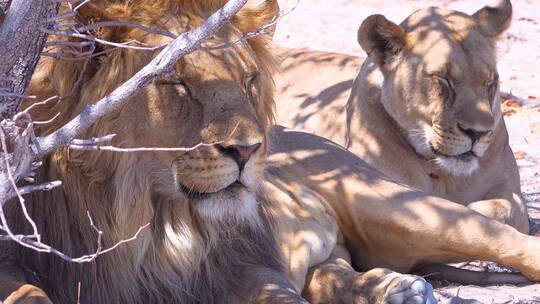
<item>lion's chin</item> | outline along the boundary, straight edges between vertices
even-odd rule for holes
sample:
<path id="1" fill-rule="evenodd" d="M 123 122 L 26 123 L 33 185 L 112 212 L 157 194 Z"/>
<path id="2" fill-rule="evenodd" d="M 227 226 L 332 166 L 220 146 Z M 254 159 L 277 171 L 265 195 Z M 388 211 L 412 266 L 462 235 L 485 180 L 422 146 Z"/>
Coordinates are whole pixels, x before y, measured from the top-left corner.
<path id="1" fill-rule="evenodd" d="M 193 204 L 199 215 L 203 219 L 222 222 L 248 222 L 256 225 L 259 221 L 258 204 L 255 192 L 249 189 L 240 182 L 237 181 L 219 191 L 210 193 L 204 193 L 189 191 L 184 187 L 179 187 L 189 202 Z"/>
<path id="2" fill-rule="evenodd" d="M 434 159 L 440 168 L 445 171 L 452 175 L 457 176 L 470 176 L 479 169 L 480 166 L 478 158 L 473 152 L 467 152 L 460 155 L 454 156 L 449 156 L 438 154 L 437 153 Z"/>

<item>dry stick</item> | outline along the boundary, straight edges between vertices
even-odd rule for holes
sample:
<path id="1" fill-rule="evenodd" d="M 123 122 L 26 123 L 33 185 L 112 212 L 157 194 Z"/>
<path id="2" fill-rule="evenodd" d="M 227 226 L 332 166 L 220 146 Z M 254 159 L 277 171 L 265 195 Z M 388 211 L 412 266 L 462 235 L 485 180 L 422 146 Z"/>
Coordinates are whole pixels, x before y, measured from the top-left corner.
<path id="1" fill-rule="evenodd" d="M 88 31 L 99 28 L 106 27 L 117 27 L 121 26 L 126 27 L 132 27 L 137 28 L 145 32 L 155 34 L 162 35 L 174 39 L 178 36 L 166 30 L 158 28 L 150 28 L 142 25 L 138 23 L 126 21 L 103 21 L 101 22 L 97 22 L 79 27 L 77 29 L 78 31 L 83 32 Z"/>
<path id="2" fill-rule="evenodd" d="M 98 232 L 98 244 L 96 252 L 92 254 L 82 256 L 78 258 L 73 258 L 54 248 L 41 242 L 41 237 L 37 232 L 37 227 L 35 227 L 35 223 L 31 218 L 28 213 L 22 197 L 23 191 L 28 193 L 35 190 L 48 190 L 61 185 L 61 182 L 56 181 L 50 183 L 37 186 L 28 186 L 20 189 L 15 185 L 13 187 L 19 198 L 21 205 L 21 207 L 27 219 L 32 225 L 35 233 L 33 236 L 23 235 L 14 235 L 8 225 L 3 208 L 3 201 L 0 207 L 0 219 L 2 224 L 0 228 L 8 234 L 7 236 L 1 236 L 0 239 L 6 239 L 14 241 L 23 246 L 41 252 L 45 252 L 52 253 L 67 261 L 76 263 L 91 262 L 100 255 L 109 252 L 113 250 L 122 244 L 136 239 L 143 229 L 144 229 L 150 225 L 150 223 L 140 227 L 137 231 L 131 238 L 122 240 L 106 250 L 102 250 L 101 237 L 102 239 L 102 232 L 95 226 L 89 213 L 87 213 L 90 221 L 90 225 Z M 0 138 L 3 151 L 7 157 L 7 146 L 5 139 L 5 135 L 2 129 L 0 127 Z M 11 182 L 15 183 L 15 180 L 12 175 L 8 158 L 4 157 L 7 168 L 6 170 Z M 33 241 L 32 237 L 37 239 Z"/>
<path id="3" fill-rule="evenodd" d="M 70 144 L 69 148 L 73 150 L 88 151 L 105 151 L 126 153 L 143 152 L 189 152 L 201 147 L 216 146 L 214 145 L 218 144 L 222 142 L 218 142 L 216 143 L 200 143 L 192 147 L 147 147 L 127 148 L 123 148 L 112 146 L 85 145 Z"/>
<path id="4" fill-rule="evenodd" d="M 8 178 L 17 196 L 22 210 L 25 217 L 32 226 L 33 233 L 33 237 L 36 237 L 37 242 L 41 242 L 41 237 L 38 232 L 37 226 L 29 214 L 25 204 L 25 201 L 20 192 L 19 188 L 17 187 L 15 178 L 11 169 L 11 165 L 10 165 L 8 157 L 7 158 L 8 152 L 7 145 L 4 132 L 0 126 L 0 134 L 1 144 L 4 156 L 5 165 Z M 7 228 L 7 223 L 2 218 L 2 225 Z"/>
<path id="5" fill-rule="evenodd" d="M 62 181 L 56 180 L 58 181 L 54 181 L 45 183 L 38 185 L 31 185 L 20 187 L 19 190 L 20 194 L 23 195 L 38 191 L 49 191 L 53 189 L 62 185 Z"/>
<path id="6" fill-rule="evenodd" d="M 203 49 L 208 50 L 212 50 L 225 49 L 241 43 L 262 34 L 266 34 L 268 29 L 272 27 L 277 24 L 280 19 L 294 11 L 298 6 L 301 0 L 296 0 L 296 3 L 287 10 L 286 11 L 282 11 L 270 21 L 270 22 L 259 28 L 255 31 L 246 33 L 235 41 L 228 42 L 213 46 L 203 46 Z"/>
<path id="7" fill-rule="evenodd" d="M 24 113 L 28 113 L 34 108 L 38 106 L 44 105 L 53 100 L 59 98 L 56 94 L 55 96 L 50 97 L 40 102 L 38 102 L 34 103 L 27 108 L 23 111 L 21 112 Z"/>
<path id="8" fill-rule="evenodd" d="M 68 147 L 73 150 L 90 151 L 106 151 L 123 153 L 144 152 L 187 152 L 195 150 L 201 147 L 209 147 L 221 144 L 232 137 L 240 124 L 239 121 L 225 138 L 226 139 L 210 143 L 201 142 L 191 147 L 141 147 L 123 148 L 107 145 L 109 146 L 99 146 L 98 144 L 112 140 L 117 134 L 110 134 L 102 137 L 87 139 L 89 140 L 74 139 Z"/>
<path id="9" fill-rule="evenodd" d="M 97 42 L 104 45 L 115 46 L 113 47 L 130 49 L 142 51 L 154 51 L 165 47 L 167 44 L 160 45 L 151 47 L 142 47 L 130 45 L 128 44 L 136 42 L 138 41 L 131 41 L 122 43 L 118 43 L 105 40 L 96 37 L 91 35 L 85 34 L 75 33 L 71 31 L 67 30 L 50 30 L 43 27 L 40 30 L 50 35 L 61 36 L 65 36 L 88 40 Z"/>

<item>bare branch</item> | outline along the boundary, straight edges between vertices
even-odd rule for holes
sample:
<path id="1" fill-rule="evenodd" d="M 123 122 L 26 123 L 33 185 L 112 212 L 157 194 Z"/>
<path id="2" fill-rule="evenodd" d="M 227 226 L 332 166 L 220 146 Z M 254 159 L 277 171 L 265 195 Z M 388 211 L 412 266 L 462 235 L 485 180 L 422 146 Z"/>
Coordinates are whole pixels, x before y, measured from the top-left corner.
<path id="1" fill-rule="evenodd" d="M 94 138 L 96 137 L 90 139 L 84 140 L 80 139 L 76 139 L 72 140 L 71 144 L 74 145 L 86 145 L 86 146 L 90 145 L 94 145 L 100 143 L 111 141 L 116 135 L 117 134 L 112 134 L 97 138 Z"/>
<path id="2" fill-rule="evenodd" d="M 97 231 L 98 235 L 98 246 L 96 252 L 92 254 L 79 257 L 74 259 L 68 258 L 71 262 L 79 263 L 90 262 L 94 260 L 100 255 L 107 253 L 115 249 L 121 245 L 128 242 L 135 240 L 144 229 L 151 225 L 148 223 L 140 227 L 134 235 L 130 238 L 122 240 L 118 242 L 114 245 L 102 251 L 102 246 L 100 241 L 103 232 L 94 225 L 90 215 L 88 215 L 90 219 L 92 227 Z"/>
<path id="3" fill-rule="evenodd" d="M 127 148 L 123 148 L 112 146 L 85 145 L 78 145 L 72 144 L 68 147 L 73 150 L 92 151 L 105 151 L 125 153 L 142 152 L 155 152 L 159 151 L 164 152 L 185 152 L 192 151 L 204 146 L 213 146 L 220 143 L 200 143 L 192 147 L 173 147 L 169 148 L 165 147 L 149 147 Z"/>
<path id="4" fill-rule="evenodd" d="M 82 26 L 77 28 L 77 31 L 84 32 L 104 27 L 116 27 L 120 26 L 137 28 L 145 32 L 155 34 L 162 35 L 173 39 L 177 38 L 177 35 L 163 29 L 155 28 L 150 28 L 134 22 L 120 21 L 105 21 L 101 22 L 97 22 L 87 25 Z"/>
<path id="5" fill-rule="evenodd" d="M 34 103 L 23 111 L 23 113 L 28 113 L 33 109 L 36 107 L 47 104 L 47 103 L 51 101 L 59 98 L 59 97 L 55 95 L 55 96 L 50 97 L 40 102 L 38 102 Z"/>
<path id="6" fill-rule="evenodd" d="M 255 31 L 247 33 L 238 39 L 234 41 L 221 44 L 213 46 L 203 46 L 203 49 L 210 50 L 225 49 L 241 43 L 258 36 L 264 34 L 268 34 L 268 30 L 277 24 L 277 22 L 285 16 L 289 14 L 297 8 L 301 0 L 296 0 L 295 5 L 291 6 L 288 10 L 282 11 L 276 16 L 268 23 L 259 28 Z"/>
<path id="7" fill-rule="evenodd" d="M 62 186 L 62 182 L 60 181 L 51 181 L 53 182 L 48 182 L 43 184 L 37 185 L 30 185 L 18 188 L 21 195 L 23 195 L 38 191 L 49 191 L 55 188 Z"/>

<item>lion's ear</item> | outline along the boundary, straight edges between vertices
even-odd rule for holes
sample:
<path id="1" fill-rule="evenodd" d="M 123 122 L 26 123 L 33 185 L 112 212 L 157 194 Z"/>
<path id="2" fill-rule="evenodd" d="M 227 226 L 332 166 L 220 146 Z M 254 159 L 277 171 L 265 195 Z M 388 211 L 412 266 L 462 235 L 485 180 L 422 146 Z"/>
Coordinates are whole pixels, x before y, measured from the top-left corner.
<path id="1" fill-rule="evenodd" d="M 369 58 L 373 60 L 382 70 L 387 70 L 391 67 L 388 66 L 396 56 L 406 49 L 406 33 L 400 26 L 388 20 L 383 15 L 372 15 L 363 21 L 358 31 L 358 41 L 363 50 L 368 54 Z"/>
<path id="2" fill-rule="evenodd" d="M 279 15 L 279 6 L 277 0 L 250 0 L 239 12 L 234 19 L 235 24 L 244 34 L 257 31 L 262 27 L 269 23 Z M 266 30 L 270 36 L 273 36 L 275 29 L 275 25 Z"/>
<path id="3" fill-rule="evenodd" d="M 100 7 L 92 3 L 86 3 L 77 10 L 77 18 L 81 23 L 86 24 L 94 23 L 95 22 L 110 21 L 114 20 L 107 11 Z"/>
<path id="4" fill-rule="evenodd" d="M 126 19 L 130 12 L 126 10 L 123 6 L 115 5 L 108 7 L 109 10 L 104 9 L 103 7 L 89 2 L 80 7 L 77 11 L 76 17 L 78 21 L 85 25 L 93 24 L 98 22 L 119 21 Z M 111 26 L 107 27 L 98 27 L 92 30 L 91 31 L 94 36 L 103 40 L 114 42 L 121 42 L 120 39 L 126 31 L 126 27 L 118 27 Z"/>
<path id="5" fill-rule="evenodd" d="M 492 38 L 496 37 L 505 31 L 510 25 L 512 17 L 512 5 L 510 0 L 498 0 L 497 4 L 493 6 L 486 6 L 475 13 L 473 16 L 481 33 L 488 37 Z"/>

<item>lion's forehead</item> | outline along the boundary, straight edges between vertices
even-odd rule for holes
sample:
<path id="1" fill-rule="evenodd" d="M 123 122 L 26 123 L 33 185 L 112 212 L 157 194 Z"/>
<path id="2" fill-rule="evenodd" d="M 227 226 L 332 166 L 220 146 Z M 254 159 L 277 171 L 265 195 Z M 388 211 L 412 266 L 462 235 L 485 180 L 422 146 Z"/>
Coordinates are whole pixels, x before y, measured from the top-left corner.
<path id="1" fill-rule="evenodd" d="M 183 57 L 176 66 L 176 73 L 187 78 L 204 80 L 214 80 L 219 79 L 226 80 L 230 80 L 241 83 L 246 76 L 255 73 L 258 69 L 256 55 L 253 51 L 248 43 L 244 41 L 233 45 L 231 43 L 239 40 L 242 36 L 240 32 L 230 25 L 226 25 L 203 44 L 204 48 L 191 53 Z M 162 35 L 148 35 L 144 42 L 149 45 L 157 46 L 169 43 L 171 39 Z M 168 30 L 174 33 L 181 33 L 186 32 L 189 28 L 183 23 L 171 23 Z"/>

